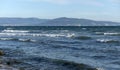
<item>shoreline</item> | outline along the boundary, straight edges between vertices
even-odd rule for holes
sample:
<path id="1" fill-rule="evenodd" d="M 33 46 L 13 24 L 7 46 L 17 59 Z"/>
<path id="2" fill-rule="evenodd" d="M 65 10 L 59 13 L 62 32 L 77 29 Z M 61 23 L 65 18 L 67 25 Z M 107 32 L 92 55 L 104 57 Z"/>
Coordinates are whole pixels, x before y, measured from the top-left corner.
<path id="1" fill-rule="evenodd" d="M 18 69 L 7 65 L 1 64 L 0 64 L 0 70 L 20 70 Z"/>
<path id="2" fill-rule="evenodd" d="M 11 66 L 2 59 L 2 58 L 5 54 L 3 50 L 0 50 L 0 70 L 20 70 Z"/>
<path id="3" fill-rule="evenodd" d="M 97 68 L 94 68 L 94 67 L 84 64 L 80 63 L 76 63 L 71 61 L 64 60 L 54 59 L 43 57 L 36 57 L 35 59 L 41 60 L 40 64 L 41 63 L 45 62 L 47 65 L 52 64 L 53 64 L 54 67 L 54 65 L 59 67 L 55 70 L 60 70 L 65 68 L 65 70 L 66 70 L 66 68 L 69 70 L 69 69 L 74 70 L 101 70 Z M 4 54 L 3 50 L 0 50 L 0 70 L 22 70 L 20 69 L 25 70 L 30 70 L 25 68 L 27 67 L 23 68 L 19 67 L 19 64 L 24 63 L 19 61 L 21 60 L 17 60 L 13 58 L 11 59 L 7 58 L 5 59 L 1 58 L 4 57 L 5 53 Z M 17 65 L 17 67 L 13 66 L 16 65 Z M 52 70 L 52 66 L 51 69 L 48 70 Z M 27 68 L 29 68 L 28 66 Z M 32 69 L 34 70 L 34 68 Z"/>

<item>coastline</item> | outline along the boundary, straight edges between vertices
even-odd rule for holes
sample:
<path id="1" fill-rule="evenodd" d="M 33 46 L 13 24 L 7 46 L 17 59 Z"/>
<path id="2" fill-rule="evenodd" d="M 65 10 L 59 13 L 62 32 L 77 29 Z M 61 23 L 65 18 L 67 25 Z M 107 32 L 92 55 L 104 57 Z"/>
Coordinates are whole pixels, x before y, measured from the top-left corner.
<path id="1" fill-rule="evenodd" d="M 41 61 L 41 63 L 45 62 L 46 63 L 49 65 L 50 64 L 54 64 L 52 65 L 59 66 L 54 70 L 65 70 L 67 69 L 70 70 L 68 69 L 73 70 L 99 70 L 99 69 L 91 67 L 92 66 L 86 65 L 81 63 L 81 64 L 70 61 L 64 60 L 52 59 L 43 57 L 37 58 L 39 57 L 34 58 L 37 59 Z M 13 58 L 14 59 L 5 58 L 7 59 L 1 58 L 4 57 L 5 53 L 1 50 L 0 51 L 0 55 L 1 53 L 0 58 L 0 70 L 29 70 L 29 67 L 25 67 L 24 69 L 24 64 L 22 68 L 18 66 L 20 65 L 18 64 L 24 63 L 20 61 Z M 52 67 L 49 67 L 52 69 L 48 69 L 50 70 L 53 70 Z M 13 65 L 17 65 L 17 67 L 15 66 Z"/>
<path id="2" fill-rule="evenodd" d="M 11 66 L 10 67 L 8 63 L 7 62 L 6 64 L 2 58 L 5 54 L 1 49 L 0 52 L 0 70 L 20 70 Z M 8 65 L 7 65 L 7 64 L 8 64 Z"/>
<path id="3" fill-rule="evenodd" d="M 16 68 L 14 68 L 12 67 L 7 65 L 1 64 L 0 65 L 0 70 L 20 70 Z"/>

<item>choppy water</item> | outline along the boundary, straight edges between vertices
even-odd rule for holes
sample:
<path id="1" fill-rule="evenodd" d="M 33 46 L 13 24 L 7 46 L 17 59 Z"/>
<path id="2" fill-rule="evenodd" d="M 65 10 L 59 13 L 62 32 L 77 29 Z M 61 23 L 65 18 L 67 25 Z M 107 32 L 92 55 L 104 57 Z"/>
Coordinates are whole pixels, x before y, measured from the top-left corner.
<path id="1" fill-rule="evenodd" d="M 26 68 L 26 70 L 70 70 L 75 70 L 75 65 L 70 66 L 62 65 L 61 65 L 57 63 L 61 61 L 64 62 L 73 62 L 79 64 L 83 64 L 94 67 L 94 68 L 98 68 L 101 70 L 120 70 L 120 27 L 36 27 L 29 26 L 17 27 L 13 27 L 7 26 L 9 27 L 2 27 L 1 25 L 0 30 L 0 49 L 4 50 L 6 53 L 6 55 L 2 58 L 7 59 L 14 59 L 22 62 L 19 64 L 13 64 L 13 66 L 17 67 L 21 67 Z M 53 61 L 56 60 L 58 61 Z"/>

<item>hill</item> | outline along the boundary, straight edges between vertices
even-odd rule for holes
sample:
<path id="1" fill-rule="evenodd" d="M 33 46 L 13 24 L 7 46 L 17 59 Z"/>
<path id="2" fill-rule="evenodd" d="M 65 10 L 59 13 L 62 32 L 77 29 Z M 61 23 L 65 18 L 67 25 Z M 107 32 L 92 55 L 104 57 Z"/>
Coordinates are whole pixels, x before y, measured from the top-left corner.
<path id="1" fill-rule="evenodd" d="M 46 19 L 32 18 L 0 18 L 0 26 L 120 26 L 120 23 L 119 22 L 105 21 L 97 21 L 88 19 L 84 19 L 72 18 L 61 17 L 61 18 L 50 19 Z"/>

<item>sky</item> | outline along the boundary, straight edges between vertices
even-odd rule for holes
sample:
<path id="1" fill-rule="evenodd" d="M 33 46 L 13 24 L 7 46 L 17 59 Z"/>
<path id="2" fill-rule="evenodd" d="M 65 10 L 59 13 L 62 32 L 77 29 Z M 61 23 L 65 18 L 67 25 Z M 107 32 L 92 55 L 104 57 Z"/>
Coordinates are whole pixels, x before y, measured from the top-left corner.
<path id="1" fill-rule="evenodd" d="M 20 17 L 25 18 L 34 17 L 47 19 L 51 19 L 61 17 L 83 18 L 97 20 L 98 20 L 115 21 L 120 22 L 120 0 L 0 0 L 0 17 Z"/>

